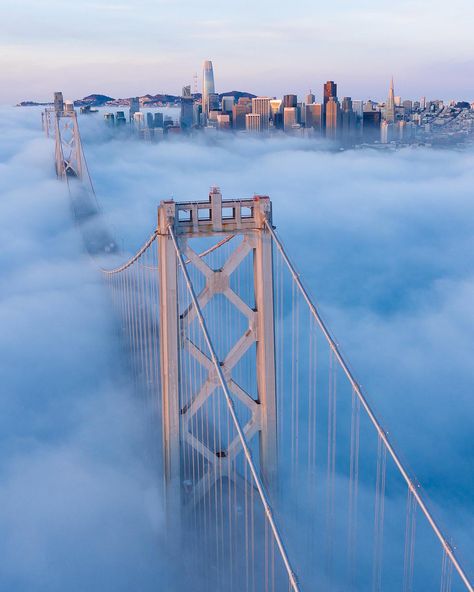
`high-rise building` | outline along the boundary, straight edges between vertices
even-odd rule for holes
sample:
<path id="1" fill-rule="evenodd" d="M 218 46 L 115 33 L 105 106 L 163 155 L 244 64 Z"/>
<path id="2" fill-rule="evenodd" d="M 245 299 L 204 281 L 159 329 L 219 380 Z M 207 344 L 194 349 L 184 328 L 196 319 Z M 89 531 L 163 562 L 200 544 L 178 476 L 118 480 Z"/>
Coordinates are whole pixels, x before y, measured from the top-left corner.
<path id="1" fill-rule="evenodd" d="M 381 115 L 380 111 L 373 110 L 369 111 L 364 110 L 363 117 L 363 137 L 365 142 L 374 142 L 380 140 Z"/>
<path id="2" fill-rule="evenodd" d="M 407 115 L 411 114 L 411 113 L 413 109 L 413 102 L 410 100 L 404 100 L 403 103 L 403 107 L 405 111 L 406 116 Z"/>
<path id="3" fill-rule="evenodd" d="M 352 103 L 352 107 L 354 112 L 359 119 L 362 119 L 363 115 L 364 107 L 364 102 L 361 100 L 353 100 Z"/>
<path id="4" fill-rule="evenodd" d="M 232 113 L 233 108 L 235 101 L 234 96 L 230 95 L 231 96 L 223 96 L 222 98 L 221 111 L 225 113 Z"/>
<path id="5" fill-rule="evenodd" d="M 306 106 L 306 128 L 313 129 L 315 134 L 319 136 L 323 135 L 324 129 L 324 105 L 321 103 L 313 103 Z"/>
<path id="6" fill-rule="evenodd" d="M 129 118 L 130 122 L 134 121 L 135 119 L 134 115 L 140 111 L 140 106 L 139 97 L 135 97 L 130 99 L 130 103 Z"/>
<path id="7" fill-rule="evenodd" d="M 231 124 L 231 116 L 227 113 L 222 113 L 222 112 L 217 115 L 217 125 L 218 129 L 229 129 Z"/>
<path id="8" fill-rule="evenodd" d="M 154 127 L 155 129 L 159 128 L 163 128 L 164 122 L 164 120 L 163 113 L 159 112 L 155 112 L 157 113 L 154 113 Z"/>
<path id="9" fill-rule="evenodd" d="M 388 144 L 389 140 L 389 129 L 391 124 L 390 124 L 385 120 L 381 122 L 380 131 L 380 142 L 383 144 Z"/>
<path id="10" fill-rule="evenodd" d="M 104 115 L 104 119 L 107 125 L 111 127 L 113 127 L 115 124 L 115 117 L 114 113 L 105 113 Z"/>
<path id="11" fill-rule="evenodd" d="M 116 124 L 117 126 L 121 126 L 126 124 L 126 120 L 124 111 L 117 111 L 116 116 Z"/>
<path id="12" fill-rule="evenodd" d="M 193 113 L 194 115 L 193 107 L 194 101 L 191 94 L 191 86 L 185 86 L 182 90 L 181 104 L 180 123 L 182 129 L 187 130 L 191 128 L 193 124 Z"/>
<path id="13" fill-rule="evenodd" d="M 353 103 L 351 97 L 344 97 L 341 104 L 341 115 L 342 133 L 342 137 L 343 141 L 347 143 L 351 143 L 355 136 L 356 129 L 357 117 L 353 109 Z"/>
<path id="14" fill-rule="evenodd" d="M 144 114 L 139 111 L 134 113 L 133 118 L 133 122 L 137 129 L 142 129 L 144 126 Z"/>
<path id="15" fill-rule="evenodd" d="M 332 96 L 328 100 L 325 107 L 326 111 L 326 137 L 331 140 L 335 140 L 339 139 L 341 128 L 341 116 L 340 105 L 336 97 Z"/>
<path id="16" fill-rule="evenodd" d="M 308 95 L 306 95 L 305 100 L 306 105 L 313 104 L 315 101 L 315 95 L 310 91 Z"/>
<path id="17" fill-rule="evenodd" d="M 202 110 L 205 121 L 206 120 L 210 109 L 209 104 L 209 95 L 215 94 L 214 76 L 213 69 L 212 61 L 206 60 L 203 65 L 203 73 L 202 96 Z"/>
<path id="18" fill-rule="evenodd" d="M 246 115 L 251 111 L 251 105 L 247 103 L 243 102 L 239 99 L 238 103 L 233 106 L 232 115 L 233 128 L 237 130 L 246 130 Z"/>
<path id="19" fill-rule="evenodd" d="M 297 124 L 297 110 L 296 106 L 294 107 L 284 107 L 283 113 L 284 117 L 284 130 L 287 131 L 291 130 L 293 126 Z"/>
<path id="20" fill-rule="evenodd" d="M 396 96 L 395 95 L 394 100 L 395 107 L 401 107 L 402 105 L 402 97 L 400 96 Z"/>
<path id="21" fill-rule="evenodd" d="M 54 95 L 54 110 L 57 112 L 61 112 L 64 110 L 64 106 L 63 93 L 61 92 L 55 92 Z"/>
<path id="22" fill-rule="evenodd" d="M 292 94 L 288 94 L 283 96 L 283 108 L 296 108 L 297 106 L 297 95 Z"/>
<path id="23" fill-rule="evenodd" d="M 153 113 L 148 112 L 146 115 L 147 128 L 152 129 L 154 128 L 154 117 Z"/>
<path id="24" fill-rule="evenodd" d="M 267 97 L 257 97 L 252 99 L 252 113 L 261 115 L 261 121 L 260 123 L 262 131 L 268 130 L 270 117 L 270 99 Z"/>
<path id="25" fill-rule="evenodd" d="M 395 102 L 394 89 L 393 76 L 391 80 L 387 102 L 385 110 L 385 120 L 390 123 L 393 123 L 395 120 Z"/>
<path id="26" fill-rule="evenodd" d="M 323 89 L 324 105 L 326 105 L 331 97 L 334 97 L 335 100 L 337 100 L 337 84 L 332 81 L 327 81 L 324 85 Z"/>
<path id="27" fill-rule="evenodd" d="M 262 129 L 261 122 L 262 118 L 260 114 L 253 113 L 249 113 L 245 115 L 246 127 L 247 132 L 260 132 Z"/>

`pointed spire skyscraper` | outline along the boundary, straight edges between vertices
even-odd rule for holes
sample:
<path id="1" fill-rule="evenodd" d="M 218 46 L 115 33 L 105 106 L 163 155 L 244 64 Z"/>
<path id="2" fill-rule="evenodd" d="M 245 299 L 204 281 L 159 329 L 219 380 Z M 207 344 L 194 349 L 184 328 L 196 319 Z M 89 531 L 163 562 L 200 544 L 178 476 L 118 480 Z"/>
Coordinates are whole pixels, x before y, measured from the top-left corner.
<path id="1" fill-rule="evenodd" d="M 390 85 L 388 98 L 386 107 L 385 112 L 385 120 L 390 123 L 395 122 L 395 104 L 394 85 L 393 76 L 392 76 Z"/>

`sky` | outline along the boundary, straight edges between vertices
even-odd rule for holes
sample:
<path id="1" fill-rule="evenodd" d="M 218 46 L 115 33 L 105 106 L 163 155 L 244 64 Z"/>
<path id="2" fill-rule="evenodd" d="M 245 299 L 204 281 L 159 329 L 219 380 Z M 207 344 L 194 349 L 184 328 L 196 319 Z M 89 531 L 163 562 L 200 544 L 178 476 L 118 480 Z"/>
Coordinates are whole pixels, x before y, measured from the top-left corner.
<path id="1" fill-rule="evenodd" d="M 49 100 L 54 90 L 62 90 L 67 98 L 80 98 L 91 93 L 103 93 L 118 98 L 161 92 L 179 93 L 183 85 L 192 83 L 194 73 L 198 73 L 200 90 L 201 66 L 205 59 L 213 59 L 217 91 L 242 90 L 262 95 L 279 96 L 290 91 L 303 95 L 311 89 L 320 96 L 323 82 L 329 79 L 339 82 L 339 96 L 350 96 L 354 99 L 384 99 L 387 94 L 390 77 L 394 76 L 396 93 L 406 98 L 432 98 L 473 100 L 474 48 L 471 26 L 474 10 L 471 0 L 453 0 L 447 5 L 441 0 L 401 0 L 395 4 L 389 1 L 327 2 L 308 0 L 297 0 L 290 5 L 282 0 L 241 0 L 238 4 L 188 0 L 89 0 L 78 2 L 19 0 L 3 0 L 0 6 L 0 104 L 15 104 L 22 100 Z"/>

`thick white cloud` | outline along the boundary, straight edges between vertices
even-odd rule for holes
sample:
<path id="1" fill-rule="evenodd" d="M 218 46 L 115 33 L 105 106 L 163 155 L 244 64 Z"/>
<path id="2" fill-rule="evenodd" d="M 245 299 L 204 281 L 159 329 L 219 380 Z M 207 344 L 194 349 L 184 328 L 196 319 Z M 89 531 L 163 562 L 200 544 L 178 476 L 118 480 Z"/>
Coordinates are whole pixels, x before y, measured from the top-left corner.
<path id="1" fill-rule="evenodd" d="M 127 251 L 135 251 L 153 231 L 159 199 L 204 199 L 211 184 L 219 184 L 225 197 L 270 194 L 274 204 L 274 222 L 376 407 L 405 458 L 426 489 L 445 526 L 459 543 L 472 573 L 473 523 L 472 365 L 474 272 L 470 255 L 473 249 L 473 151 L 404 150 L 397 153 L 355 152 L 326 152 L 306 141 L 289 139 L 263 141 L 247 138 L 176 140 L 157 145 L 109 140 L 101 120 L 81 118 L 87 158 L 106 219 Z M 71 223 L 64 188 L 53 179 L 51 145 L 40 137 L 38 111 L 6 111 L 1 112 L 0 171 L 4 193 L 0 204 L 2 292 L 1 368 L 8 391 L 1 396 L 3 454 L 0 465 L 2 505 L 0 523 L 12 535 L 1 551 L 10 558 L 5 577 L 13 589 L 28 589 L 30 576 L 50 590 L 77 576 L 80 564 L 93 575 L 101 559 L 105 578 L 140 573 L 143 590 L 161 573 L 153 561 L 161 524 L 155 483 L 141 457 L 140 417 L 128 397 L 120 349 L 114 338 L 106 297 L 93 266 L 81 256 L 80 240 Z M 45 572 L 52 563 L 61 566 L 53 585 Z M 83 544 L 93 531 L 97 535 L 90 547 Z M 66 499 L 74 500 L 70 518 Z M 102 580 L 102 589 L 117 580 Z M 113 545 L 113 557 L 105 552 Z"/>

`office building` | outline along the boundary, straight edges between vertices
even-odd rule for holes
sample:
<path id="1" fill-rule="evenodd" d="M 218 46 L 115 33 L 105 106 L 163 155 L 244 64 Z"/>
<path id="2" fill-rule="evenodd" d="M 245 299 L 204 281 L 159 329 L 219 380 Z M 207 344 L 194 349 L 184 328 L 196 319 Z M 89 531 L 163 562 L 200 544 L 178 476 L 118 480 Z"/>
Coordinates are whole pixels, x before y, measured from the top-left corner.
<path id="1" fill-rule="evenodd" d="M 340 136 L 341 128 L 341 115 L 340 104 L 334 96 L 330 96 L 325 106 L 326 113 L 326 117 L 325 121 L 326 125 L 326 137 L 331 140 L 338 140 Z"/>
<path id="2" fill-rule="evenodd" d="M 337 84 L 332 81 L 328 81 L 324 84 L 323 91 L 323 101 L 324 105 L 326 105 L 331 97 L 334 97 L 335 100 L 337 100 Z"/>
<path id="3" fill-rule="evenodd" d="M 157 113 L 154 113 L 154 128 L 163 128 L 164 121 L 163 114 L 164 113 L 159 112 L 155 112 Z"/>
<path id="4" fill-rule="evenodd" d="M 310 90 L 309 94 L 305 96 L 305 102 L 307 105 L 312 104 L 315 102 L 315 96 Z"/>
<path id="5" fill-rule="evenodd" d="M 193 110 L 194 101 L 191 95 L 191 86 L 186 86 L 182 89 L 180 120 L 180 125 L 183 130 L 188 130 L 192 127 L 193 123 L 194 115 L 194 108 Z"/>
<path id="6" fill-rule="evenodd" d="M 292 94 L 288 94 L 283 96 L 283 109 L 288 108 L 296 108 L 297 106 L 297 95 Z"/>
<path id="7" fill-rule="evenodd" d="M 147 126 L 149 129 L 153 129 L 154 127 L 154 118 L 153 113 L 149 112 L 146 115 L 146 120 Z"/>
<path id="8" fill-rule="evenodd" d="M 233 106 L 232 115 L 232 119 L 233 129 L 238 130 L 246 130 L 246 115 L 250 113 L 251 107 L 249 104 L 241 103 L 239 99 L 239 102 Z"/>
<path id="9" fill-rule="evenodd" d="M 117 126 L 121 126 L 126 124 L 126 120 L 125 113 L 124 111 L 117 111 L 116 116 L 116 124 Z"/>
<path id="10" fill-rule="evenodd" d="M 306 128 L 314 130 L 315 135 L 321 136 L 324 132 L 324 105 L 321 103 L 313 103 L 305 106 L 306 115 Z"/>
<path id="11" fill-rule="evenodd" d="M 270 99 L 267 97 L 258 97 L 252 99 L 252 113 L 257 114 L 261 116 L 261 121 L 260 123 L 262 131 L 268 130 L 269 126 L 270 116 Z"/>
<path id="12" fill-rule="evenodd" d="M 113 127 L 115 124 L 115 115 L 112 113 L 105 113 L 104 115 L 104 119 L 107 125 L 111 127 Z"/>
<path id="13" fill-rule="evenodd" d="M 222 130 L 223 129 L 230 129 L 231 125 L 231 115 L 227 113 L 224 113 L 220 112 L 217 116 L 217 125 L 218 129 Z"/>
<path id="14" fill-rule="evenodd" d="M 222 97 L 221 108 L 222 112 L 227 113 L 232 113 L 233 108 L 235 101 L 234 96 L 224 96 Z"/>
<path id="15" fill-rule="evenodd" d="M 342 136 L 343 141 L 350 144 L 355 136 L 356 128 L 356 122 L 357 120 L 356 115 L 353 110 L 353 103 L 351 97 L 343 97 L 341 105 L 341 114 Z"/>
<path id="16" fill-rule="evenodd" d="M 388 144 L 389 140 L 389 128 L 391 124 L 390 124 L 385 120 L 381 122 L 380 131 L 380 142 L 383 144 Z"/>
<path id="17" fill-rule="evenodd" d="M 202 95 L 202 111 L 205 122 L 206 121 L 210 109 L 209 106 L 209 95 L 214 95 L 215 93 L 213 66 L 211 60 L 206 60 L 203 65 L 203 72 Z"/>
<path id="18" fill-rule="evenodd" d="M 283 120 L 284 130 L 287 131 L 291 130 L 293 126 L 297 124 L 297 110 L 296 106 L 294 107 L 284 107 L 283 114 Z"/>
<path id="19" fill-rule="evenodd" d="M 140 111 L 140 106 L 139 97 L 130 98 L 129 122 L 133 122 L 135 118 L 134 115 Z"/>
<path id="20" fill-rule="evenodd" d="M 260 114 L 252 113 L 247 113 L 245 117 L 246 125 L 246 131 L 253 133 L 257 133 L 262 131 L 262 118 Z"/>
<path id="21" fill-rule="evenodd" d="M 133 122 L 137 129 L 142 129 L 144 126 L 144 115 L 143 113 L 138 111 L 134 113 L 133 118 Z"/>
<path id="22" fill-rule="evenodd" d="M 380 131 L 381 123 L 381 112 L 373 110 L 369 111 L 364 110 L 363 117 L 363 137 L 365 142 L 372 142 L 379 141 L 381 133 Z"/>

